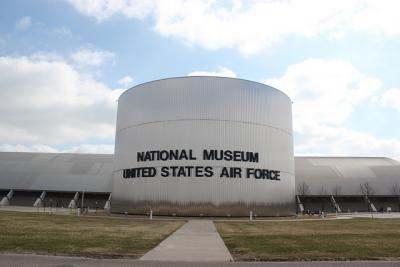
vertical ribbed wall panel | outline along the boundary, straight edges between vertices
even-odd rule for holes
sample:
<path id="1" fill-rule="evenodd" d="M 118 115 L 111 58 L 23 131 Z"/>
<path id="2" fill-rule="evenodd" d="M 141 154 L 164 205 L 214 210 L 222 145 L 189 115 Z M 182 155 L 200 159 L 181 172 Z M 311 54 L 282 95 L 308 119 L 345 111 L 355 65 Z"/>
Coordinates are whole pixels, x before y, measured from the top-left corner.
<path id="1" fill-rule="evenodd" d="M 153 209 L 154 214 L 172 215 L 247 216 L 251 210 L 259 216 L 290 215 L 294 213 L 294 168 L 291 111 L 291 101 L 285 94 L 271 87 L 258 83 L 238 79 L 211 77 L 184 77 L 156 81 L 139 85 L 125 92 L 119 99 L 117 123 L 112 210 L 114 212 L 146 213 Z M 158 174 L 154 177 L 123 179 L 123 169 L 142 167 L 150 167 L 177 166 L 212 166 L 214 170 L 213 177 L 162 177 Z M 158 161 L 136 162 L 137 151 L 192 149 L 197 159 L 193 161 Z M 281 174 L 281 181 L 249 178 L 222 178 L 218 176 L 222 167 L 241 167 L 243 172 L 248 168 L 279 170 Z M 259 153 L 259 162 L 218 161 L 202 160 L 203 149 L 210 149 L 255 152 Z"/>

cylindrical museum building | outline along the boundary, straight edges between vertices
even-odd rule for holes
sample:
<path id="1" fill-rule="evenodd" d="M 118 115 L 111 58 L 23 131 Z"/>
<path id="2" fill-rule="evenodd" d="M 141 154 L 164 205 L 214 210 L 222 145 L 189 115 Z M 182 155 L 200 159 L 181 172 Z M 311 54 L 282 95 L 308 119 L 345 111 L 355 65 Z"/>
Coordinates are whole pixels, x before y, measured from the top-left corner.
<path id="1" fill-rule="evenodd" d="M 293 215 L 295 211 L 295 188 L 291 101 L 287 95 L 276 89 L 260 83 L 240 79 L 216 77 L 182 77 L 153 81 L 136 86 L 123 93 L 119 98 L 118 107 L 111 211 L 119 213 L 144 214 L 151 212 L 155 215 L 190 216 L 249 216 L 250 212 L 256 216 L 278 216 Z"/>

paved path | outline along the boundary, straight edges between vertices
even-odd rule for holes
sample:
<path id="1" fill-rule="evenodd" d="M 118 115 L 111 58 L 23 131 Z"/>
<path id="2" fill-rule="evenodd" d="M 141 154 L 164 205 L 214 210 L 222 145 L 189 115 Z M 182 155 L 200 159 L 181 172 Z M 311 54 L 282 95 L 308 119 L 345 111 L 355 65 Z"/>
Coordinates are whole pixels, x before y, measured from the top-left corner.
<path id="1" fill-rule="evenodd" d="M 208 220 L 191 220 L 183 226 L 153 249 L 144 255 L 141 260 L 163 261 L 208 262 L 220 262 L 233 261 L 232 257 L 218 233 L 212 221 Z"/>
<path id="2" fill-rule="evenodd" d="M 41 213 L 48 213 L 67 214 L 75 214 L 77 210 L 73 209 L 73 210 L 66 208 L 61 208 L 51 207 L 53 208 L 48 207 L 42 208 L 44 207 L 37 208 L 37 207 L 17 206 L 1 206 L 0 209 L 0 211 L 15 211 L 22 212 Z"/>
<path id="3" fill-rule="evenodd" d="M 359 213 L 346 213 L 340 214 L 339 213 L 338 218 L 366 218 L 383 219 L 400 218 L 400 213 L 398 212 L 393 212 L 377 213 L 373 213 L 361 212 Z"/>
<path id="4" fill-rule="evenodd" d="M 134 266 L 141 267 L 249 267 L 321 267 L 396 267 L 400 266 L 400 262 L 398 261 L 387 262 L 377 261 L 364 261 L 326 262 L 322 261 L 316 262 L 173 262 L 151 261 L 142 261 L 131 259 L 92 259 L 80 257 L 52 256 L 47 256 L 23 254 L 0 254 L 0 266 L 25 267 L 31 266 L 44 267 L 101 267 L 105 266 L 116 267 Z"/>

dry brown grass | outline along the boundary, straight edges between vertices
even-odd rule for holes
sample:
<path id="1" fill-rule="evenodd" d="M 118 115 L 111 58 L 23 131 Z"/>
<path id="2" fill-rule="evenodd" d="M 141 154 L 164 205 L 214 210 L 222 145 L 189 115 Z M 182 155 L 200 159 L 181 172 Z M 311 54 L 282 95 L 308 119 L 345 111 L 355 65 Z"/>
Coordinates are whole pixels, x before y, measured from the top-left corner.
<path id="1" fill-rule="evenodd" d="M 336 260 L 377 259 L 400 258 L 400 219 L 355 219 L 353 220 L 331 220 L 309 221 L 277 222 L 268 221 L 260 222 L 216 222 L 217 228 L 230 251 L 237 260 Z"/>
<path id="2" fill-rule="evenodd" d="M 63 215 L 49 215 L 29 213 L 7 212 L 0 212 L 0 251 L 23 252 L 27 252 L 53 254 L 59 254 L 80 255 L 98 257 L 116 257 L 121 256 L 138 257 L 157 245 L 162 240 L 173 232 L 182 225 L 185 221 L 158 221 L 154 220 L 96 217 L 82 217 Z"/>

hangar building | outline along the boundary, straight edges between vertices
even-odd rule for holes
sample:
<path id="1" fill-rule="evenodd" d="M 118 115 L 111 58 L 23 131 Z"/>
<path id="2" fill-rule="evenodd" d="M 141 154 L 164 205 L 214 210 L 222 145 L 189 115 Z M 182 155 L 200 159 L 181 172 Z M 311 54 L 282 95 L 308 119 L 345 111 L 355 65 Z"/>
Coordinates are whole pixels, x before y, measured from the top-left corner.
<path id="1" fill-rule="evenodd" d="M 85 154 L 68 154 L 0 152 L 0 205 L 6 205 L 105 208 L 117 213 L 145 214 L 151 211 L 156 215 L 209 216 L 248 216 L 250 211 L 257 216 L 292 215 L 296 212 L 313 211 L 343 212 L 388 210 L 400 211 L 400 162 L 386 158 L 330 157 L 293 157 L 293 147 L 291 101 L 285 94 L 274 88 L 259 83 L 238 79 L 215 77 L 184 77 L 154 81 L 136 86 L 121 95 L 118 105 L 115 155 Z"/>

